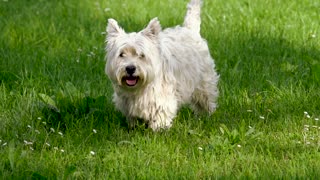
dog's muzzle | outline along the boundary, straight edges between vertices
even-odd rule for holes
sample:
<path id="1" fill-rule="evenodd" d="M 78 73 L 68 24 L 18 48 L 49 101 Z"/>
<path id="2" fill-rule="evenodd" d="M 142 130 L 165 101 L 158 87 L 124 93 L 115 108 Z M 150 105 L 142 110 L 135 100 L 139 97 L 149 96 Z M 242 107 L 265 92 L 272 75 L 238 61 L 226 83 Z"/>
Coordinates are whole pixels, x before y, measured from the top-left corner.
<path id="1" fill-rule="evenodd" d="M 134 74 L 136 71 L 136 67 L 132 65 L 128 66 L 125 68 L 127 75 L 121 79 L 126 83 L 127 86 L 134 86 L 138 83 L 139 77 L 134 75 Z"/>

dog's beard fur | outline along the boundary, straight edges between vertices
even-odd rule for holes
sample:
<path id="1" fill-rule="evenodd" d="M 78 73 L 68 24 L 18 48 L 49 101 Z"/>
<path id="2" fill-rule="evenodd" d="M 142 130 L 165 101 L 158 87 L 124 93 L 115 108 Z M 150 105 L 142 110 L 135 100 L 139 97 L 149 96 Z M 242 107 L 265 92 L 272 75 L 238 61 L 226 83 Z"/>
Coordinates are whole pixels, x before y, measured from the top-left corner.
<path id="1" fill-rule="evenodd" d="M 117 109 L 121 111 L 127 118 L 130 126 L 134 126 L 135 122 L 137 118 L 143 119 L 153 130 L 157 130 L 171 127 L 173 118 L 176 116 L 178 108 L 183 104 L 191 104 L 192 108 L 197 111 L 214 112 L 216 108 L 216 101 L 218 94 L 217 84 L 219 77 L 214 70 L 214 62 L 210 55 L 206 41 L 201 38 L 200 31 L 200 8 L 201 0 L 192 0 L 189 4 L 187 13 L 183 27 L 178 26 L 161 31 L 161 27 L 159 22 L 156 17 L 150 21 L 146 28 L 139 32 L 127 33 L 121 28 L 120 28 L 115 20 L 109 18 L 107 29 L 108 34 L 107 39 L 107 57 L 106 72 L 112 82 L 115 91 L 113 100 Z"/>

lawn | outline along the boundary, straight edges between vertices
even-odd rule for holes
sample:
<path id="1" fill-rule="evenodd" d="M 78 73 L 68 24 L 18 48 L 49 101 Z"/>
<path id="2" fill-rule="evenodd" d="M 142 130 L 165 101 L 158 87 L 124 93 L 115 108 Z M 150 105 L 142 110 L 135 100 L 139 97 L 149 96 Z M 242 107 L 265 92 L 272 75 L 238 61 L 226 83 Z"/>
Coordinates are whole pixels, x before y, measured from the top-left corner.
<path id="1" fill-rule="evenodd" d="M 319 0 L 248 0 L 244 1 L 230 0 L 205 0 L 202 11 L 202 25 L 201 33 L 208 43 L 218 71 L 220 75 L 218 109 L 212 116 L 196 115 L 187 107 L 183 107 L 174 121 L 173 127 L 167 131 L 155 133 L 141 125 L 134 130 L 129 130 L 122 114 L 116 111 L 111 101 L 112 91 L 111 84 L 104 72 L 105 60 L 105 30 L 108 18 L 114 18 L 128 31 L 139 31 L 154 17 L 158 17 L 163 28 L 181 24 L 185 13 L 187 1 L 167 0 L 158 1 L 148 0 L 135 1 L 129 0 L 79 0 L 0 0 L 0 179 L 193 179 L 236 179 L 240 178 L 279 179 L 304 178 L 316 179 L 320 177 L 320 6 Z"/>

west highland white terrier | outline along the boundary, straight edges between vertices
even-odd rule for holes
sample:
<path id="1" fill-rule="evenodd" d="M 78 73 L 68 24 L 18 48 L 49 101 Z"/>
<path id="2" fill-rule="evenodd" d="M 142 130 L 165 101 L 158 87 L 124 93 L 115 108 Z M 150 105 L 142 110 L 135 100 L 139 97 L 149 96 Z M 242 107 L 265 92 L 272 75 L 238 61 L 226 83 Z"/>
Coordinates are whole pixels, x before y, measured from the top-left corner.
<path id="1" fill-rule="evenodd" d="M 216 102 L 218 95 L 218 89 L 217 87 L 219 76 L 216 72 L 214 62 L 210 55 L 209 49 L 205 40 L 200 36 L 200 27 L 201 21 L 200 16 L 201 0 L 191 0 L 187 7 L 187 12 L 182 26 L 177 26 L 172 28 L 168 28 L 162 31 L 161 26 L 157 18 L 152 19 L 147 26 L 147 27 L 139 32 L 126 33 L 118 24 L 114 19 L 109 19 L 107 27 L 107 44 L 106 48 L 107 54 L 107 62 L 105 70 L 113 84 L 114 92 L 113 100 L 117 109 L 121 111 L 126 117 L 130 126 L 134 127 L 136 123 L 137 119 L 142 119 L 152 130 L 156 131 L 170 128 L 179 108 L 184 104 L 190 104 L 195 111 L 204 111 L 210 114 L 214 112 L 217 106 Z"/>

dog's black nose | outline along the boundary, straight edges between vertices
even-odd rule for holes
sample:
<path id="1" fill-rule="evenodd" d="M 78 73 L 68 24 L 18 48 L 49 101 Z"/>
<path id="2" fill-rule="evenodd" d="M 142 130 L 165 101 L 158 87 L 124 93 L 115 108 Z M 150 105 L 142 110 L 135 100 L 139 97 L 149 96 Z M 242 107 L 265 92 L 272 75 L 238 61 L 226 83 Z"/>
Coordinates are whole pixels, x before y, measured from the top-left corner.
<path id="1" fill-rule="evenodd" d="M 134 74 L 136 69 L 136 67 L 132 65 L 128 66 L 126 68 L 127 73 L 130 75 Z"/>

